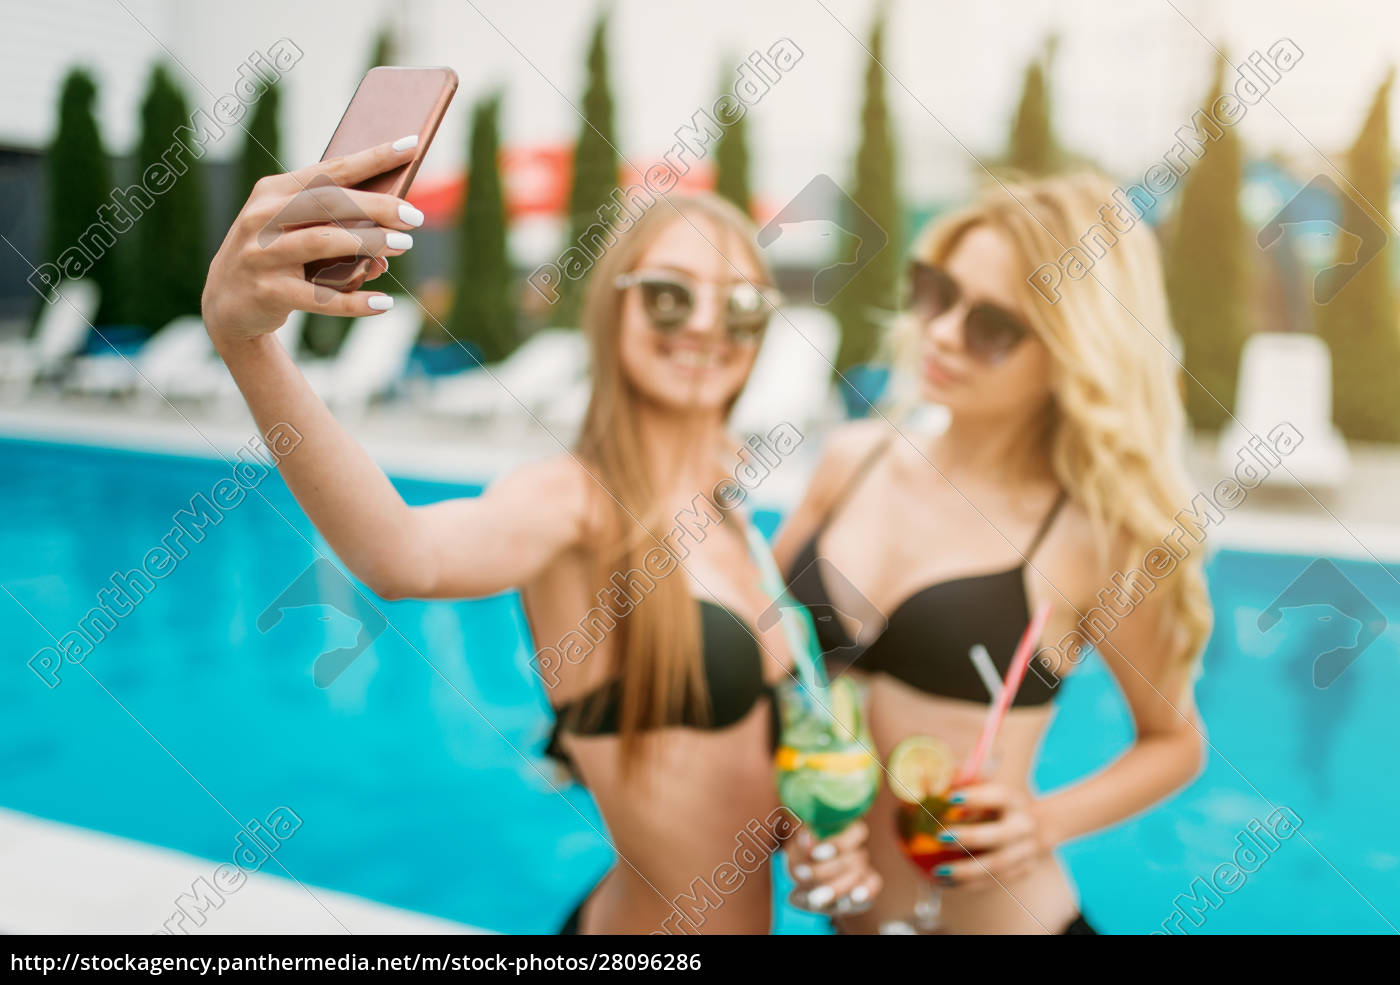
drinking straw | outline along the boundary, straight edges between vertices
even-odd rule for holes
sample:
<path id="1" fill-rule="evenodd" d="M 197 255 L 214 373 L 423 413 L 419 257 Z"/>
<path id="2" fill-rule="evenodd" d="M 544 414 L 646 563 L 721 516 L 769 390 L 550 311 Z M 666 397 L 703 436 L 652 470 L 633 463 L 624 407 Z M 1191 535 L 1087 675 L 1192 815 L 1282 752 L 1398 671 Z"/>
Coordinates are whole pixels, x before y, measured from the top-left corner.
<path id="1" fill-rule="evenodd" d="M 977 776 L 990 749 L 1007 711 L 1024 678 L 1031 656 L 1048 620 L 1051 610 L 1051 602 L 1045 601 L 1036 611 L 1021 638 L 1010 664 L 1000 692 L 995 702 L 990 708 L 974 750 L 957 775 L 955 785 L 965 784 Z"/>
<path id="2" fill-rule="evenodd" d="M 986 647 L 980 643 L 973 646 L 969 652 L 969 656 L 992 701 L 996 700 L 1002 689 L 1002 681 L 997 672 L 994 664 Z"/>

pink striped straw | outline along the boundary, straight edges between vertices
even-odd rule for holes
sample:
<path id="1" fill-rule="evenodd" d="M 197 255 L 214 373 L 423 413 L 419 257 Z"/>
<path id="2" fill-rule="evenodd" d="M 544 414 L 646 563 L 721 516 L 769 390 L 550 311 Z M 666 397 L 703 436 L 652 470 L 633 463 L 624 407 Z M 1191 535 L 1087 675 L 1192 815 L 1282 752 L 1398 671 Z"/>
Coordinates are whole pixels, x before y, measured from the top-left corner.
<path id="1" fill-rule="evenodd" d="M 1036 644 L 1043 632 L 1051 612 L 1051 601 L 1045 601 L 1036 611 L 1021 638 L 1007 671 L 1000 694 L 990 708 L 975 748 L 955 778 L 955 786 L 967 784 L 976 778 L 990 750 L 1003 719 L 1023 680 Z"/>

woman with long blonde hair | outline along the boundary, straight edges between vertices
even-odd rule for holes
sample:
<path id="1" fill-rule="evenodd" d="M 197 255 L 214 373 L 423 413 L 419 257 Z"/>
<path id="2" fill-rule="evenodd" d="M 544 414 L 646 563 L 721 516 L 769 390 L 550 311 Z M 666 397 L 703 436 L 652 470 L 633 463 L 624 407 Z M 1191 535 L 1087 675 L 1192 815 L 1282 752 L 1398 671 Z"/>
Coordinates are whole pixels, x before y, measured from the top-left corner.
<path id="1" fill-rule="evenodd" d="M 909 302 L 892 332 L 897 369 L 917 381 L 919 399 L 945 408 L 947 424 L 933 435 L 892 428 L 888 419 L 854 423 L 831 439 L 807 496 L 781 532 L 776 550 L 796 598 L 816 612 L 823 645 L 866 679 L 873 738 L 883 759 L 909 736 L 934 736 L 961 762 L 975 745 L 991 698 L 1033 611 L 1048 601 L 1052 614 L 1035 659 L 1002 726 L 994 753 L 980 778 L 945 795 L 957 808 L 937 826 L 937 842 L 956 852 L 929 874 L 942 888 L 940 913 L 923 894 L 928 882 L 901 852 L 895 794 L 885 789 L 868 817 L 871 857 L 886 886 L 870 912 L 841 922 L 845 932 L 936 928 L 955 933 L 1092 933 L 1054 848 L 1146 809 L 1190 781 L 1201 767 L 1203 738 L 1191 695 L 1196 661 L 1212 624 L 1200 556 L 1169 540 L 1192 496 L 1182 467 L 1183 416 L 1159 261 L 1153 236 L 1142 223 L 1112 221 L 1115 185 L 1092 174 L 1076 174 L 993 188 L 971 207 L 936 221 L 918 238 L 909 272 Z M 1090 646 L 1100 654 L 1122 689 L 1137 729 L 1134 745 L 1106 769 L 1069 787 L 1033 797 L 1029 782 L 1058 688 Z M 799 883 L 825 878 L 824 864 L 803 854 L 800 837 L 792 861 Z M 929 772 L 939 772 L 939 745 L 914 740 Z M 854 626 L 849 613 L 879 613 Z"/>
<path id="2" fill-rule="evenodd" d="M 761 632 L 755 624 L 776 590 L 760 581 L 761 546 L 742 507 L 743 483 L 734 481 L 739 443 L 726 432 L 725 417 L 747 379 L 770 311 L 769 276 L 747 217 L 714 196 L 662 199 L 616 234 L 592 272 L 581 326 L 589 339 L 595 385 L 576 449 L 514 470 L 478 496 L 411 508 L 325 406 L 273 334 L 292 309 L 367 317 L 394 305 L 387 295 L 364 289 L 326 298 L 302 277 L 307 260 L 349 256 L 373 259 L 375 276 L 408 247 L 421 213 L 392 196 L 350 190 L 364 180 L 405 163 L 413 148 L 386 145 L 259 181 L 212 262 L 202 302 L 206 326 L 264 433 L 277 423 L 294 427 L 302 441 L 279 463 L 283 479 L 334 551 L 369 588 L 386 599 L 479 597 L 519 588 L 538 650 L 536 664 L 559 718 L 551 748 L 591 788 L 619 858 L 566 924 L 566 932 L 768 932 L 771 924 L 770 857 L 793 824 L 779 811 L 772 773 L 772 684 L 787 677 L 794 658 L 780 625 Z M 880 884 L 863 860 L 863 829 L 854 825 L 833 848 L 837 873 L 822 889 L 827 896 L 872 896 Z M 326 177 L 344 189 L 337 197 L 316 194 Z M 267 235 L 278 216 L 298 220 Z M 770 436 L 779 444 L 801 441 L 791 433 Z"/>

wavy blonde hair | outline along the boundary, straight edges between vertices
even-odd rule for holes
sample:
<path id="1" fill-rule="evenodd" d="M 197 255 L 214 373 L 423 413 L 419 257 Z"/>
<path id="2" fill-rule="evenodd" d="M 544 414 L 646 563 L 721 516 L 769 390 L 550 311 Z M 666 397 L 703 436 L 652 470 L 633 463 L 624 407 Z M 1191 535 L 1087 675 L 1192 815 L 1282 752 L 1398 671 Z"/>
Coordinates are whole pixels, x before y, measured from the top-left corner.
<path id="1" fill-rule="evenodd" d="M 1183 464 L 1184 412 L 1159 254 L 1154 236 L 1142 221 L 1120 233 L 1103 220 L 1102 210 L 1113 207 L 1116 186 L 1099 175 L 1086 172 L 990 187 L 970 207 L 931 222 L 916 239 L 914 258 L 943 266 L 966 232 L 984 223 L 1004 234 L 1024 271 L 1014 287 L 1021 313 L 1052 355 L 1051 404 L 1046 424 L 1051 466 L 1065 492 L 1088 513 L 1102 562 L 1132 573 L 1176 526 L 1175 515 L 1187 507 L 1191 495 Z M 1193 659 L 1208 638 L 1212 620 L 1200 552 L 1185 558 L 1152 589 L 1167 592 L 1169 618 L 1162 629 L 1175 658 Z M 915 364 L 922 325 L 908 314 L 895 318 L 891 341 L 897 363 L 905 373 Z M 1053 300 L 1031 283 L 1034 270 L 1053 271 L 1058 263 L 1061 274 Z M 1089 270 L 1073 280 L 1068 273 L 1070 248 L 1078 249 Z"/>

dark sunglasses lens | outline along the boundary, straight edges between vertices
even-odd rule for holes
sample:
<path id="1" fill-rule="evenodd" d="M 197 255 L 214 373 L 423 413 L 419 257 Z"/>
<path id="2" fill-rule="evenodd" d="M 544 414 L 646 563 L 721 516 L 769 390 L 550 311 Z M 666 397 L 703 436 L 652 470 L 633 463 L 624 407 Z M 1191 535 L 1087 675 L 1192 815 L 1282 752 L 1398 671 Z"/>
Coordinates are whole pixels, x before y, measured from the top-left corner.
<path id="1" fill-rule="evenodd" d="M 1008 313 L 992 305 L 981 304 L 973 307 L 968 314 L 965 326 L 965 345 L 969 354 L 974 358 L 984 362 L 993 363 L 1005 358 L 1025 337 L 1029 331 L 1020 321 Z"/>
<path id="2" fill-rule="evenodd" d="M 936 317 L 955 305 L 958 298 L 958 288 L 956 282 L 941 269 L 920 263 L 911 264 L 909 279 L 910 291 L 907 307 L 921 317 L 926 319 Z"/>
<path id="3" fill-rule="evenodd" d="M 742 284 L 734 287 L 729 294 L 725 321 L 727 330 L 731 338 L 739 342 L 746 342 L 756 340 L 766 328 L 770 312 L 769 304 L 759 290 L 750 285 Z"/>
<path id="4" fill-rule="evenodd" d="M 694 306 L 692 294 L 688 287 L 680 283 L 662 280 L 651 280 L 640 283 L 641 294 L 645 311 L 657 329 L 667 331 L 679 328 L 689 320 Z"/>

